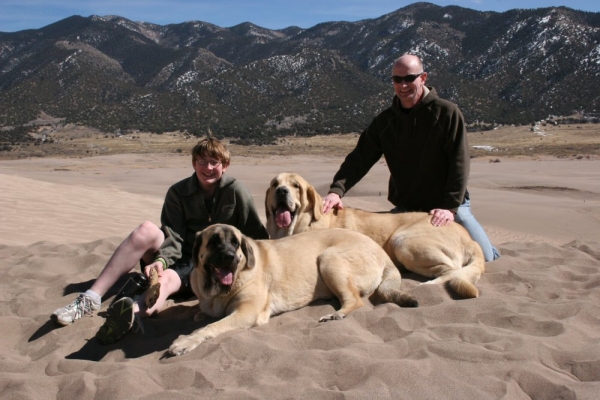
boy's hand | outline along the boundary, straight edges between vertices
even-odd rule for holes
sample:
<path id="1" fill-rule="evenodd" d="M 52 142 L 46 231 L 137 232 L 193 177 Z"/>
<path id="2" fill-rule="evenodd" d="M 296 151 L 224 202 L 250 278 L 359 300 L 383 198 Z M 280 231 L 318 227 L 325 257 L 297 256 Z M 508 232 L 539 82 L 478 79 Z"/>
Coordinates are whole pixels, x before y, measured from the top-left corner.
<path id="1" fill-rule="evenodd" d="M 163 267 L 163 263 L 159 261 L 152 262 L 154 263 L 149 264 L 144 267 L 144 273 L 149 280 L 151 278 L 150 274 L 152 269 L 156 270 L 156 271 L 160 277 L 164 269 Z"/>

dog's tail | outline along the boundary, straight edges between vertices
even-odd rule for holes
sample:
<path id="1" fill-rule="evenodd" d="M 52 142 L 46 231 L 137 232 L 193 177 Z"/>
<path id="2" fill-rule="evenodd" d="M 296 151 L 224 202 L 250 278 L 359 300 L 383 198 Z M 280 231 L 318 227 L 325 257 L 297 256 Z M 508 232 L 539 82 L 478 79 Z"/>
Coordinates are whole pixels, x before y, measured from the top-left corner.
<path id="1" fill-rule="evenodd" d="M 461 298 L 475 298 L 479 296 L 479 292 L 475 284 L 478 281 L 485 270 L 485 261 L 483 253 L 479 244 L 472 240 L 471 243 L 465 248 L 466 258 L 466 263 L 459 269 L 448 275 L 446 279 L 446 288 L 452 295 L 456 295 Z"/>
<path id="2" fill-rule="evenodd" d="M 369 299 L 372 304 L 379 304 L 391 302 L 396 304 L 401 307 L 417 307 L 418 303 L 415 297 L 401 290 L 401 277 L 398 269 L 391 260 L 387 260 L 381 283 Z"/>

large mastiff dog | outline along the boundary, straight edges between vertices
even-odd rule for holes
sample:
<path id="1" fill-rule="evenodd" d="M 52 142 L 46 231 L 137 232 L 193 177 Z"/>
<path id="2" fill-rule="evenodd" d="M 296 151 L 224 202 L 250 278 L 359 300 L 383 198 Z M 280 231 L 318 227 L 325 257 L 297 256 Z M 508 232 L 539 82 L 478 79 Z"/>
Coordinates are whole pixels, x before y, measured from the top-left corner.
<path id="1" fill-rule="evenodd" d="M 181 355 L 190 351 L 205 341 L 225 332 L 239 328 L 247 328 L 268 323 L 270 316 L 300 308 L 318 299 L 338 298 L 342 307 L 338 310 L 322 317 L 320 321 L 343 319 L 350 312 L 363 306 L 362 296 L 369 296 L 373 304 L 392 302 L 400 306 L 417 307 L 417 300 L 400 290 L 401 279 L 399 271 L 381 247 L 363 234 L 340 229 L 307 233 L 278 240 L 254 240 L 245 236 L 234 226 L 215 224 L 198 233 L 193 252 L 194 268 L 190 276 L 191 286 L 198 299 L 201 312 L 219 320 L 186 336 L 182 335 L 171 345 L 168 351 L 171 355 Z"/>
<path id="2" fill-rule="evenodd" d="M 272 239 L 284 237 L 303 232 L 329 228 L 345 228 L 360 232 L 370 237 L 384 248 L 393 261 L 409 270 L 429 278 L 437 278 L 425 283 L 444 283 L 450 292 L 462 298 L 476 298 L 479 293 L 474 284 L 478 281 L 485 268 L 485 261 L 481 248 L 461 225 L 455 223 L 437 228 L 430 223 L 431 216 L 426 213 L 374 213 L 345 207 L 339 211 L 335 209 L 326 214 L 322 213 L 322 198 L 310 184 L 298 174 L 282 173 L 273 178 L 266 193 L 265 203 L 267 220 L 267 229 Z"/>

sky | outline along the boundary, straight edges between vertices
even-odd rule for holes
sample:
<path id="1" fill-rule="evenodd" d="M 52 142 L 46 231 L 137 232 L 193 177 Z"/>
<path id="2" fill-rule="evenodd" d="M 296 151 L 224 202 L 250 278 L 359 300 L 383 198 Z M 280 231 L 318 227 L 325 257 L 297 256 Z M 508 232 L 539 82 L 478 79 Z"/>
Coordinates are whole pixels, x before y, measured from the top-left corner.
<path id="1" fill-rule="evenodd" d="M 322 22 L 341 21 L 351 22 L 379 17 L 418 1 L 394 0 L 0 0 L 0 32 L 12 32 L 29 29 L 37 29 L 74 15 L 87 17 L 91 15 L 116 15 L 135 21 L 165 25 L 191 21 L 202 21 L 226 28 L 245 22 L 249 22 L 268 29 L 280 29 L 292 26 L 310 28 Z M 583 11 L 600 12 L 600 0 L 429 0 L 429 2 L 441 6 L 455 5 L 476 10 L 502 12 L 517 8 L 526 9 L 564 6 Z"/>

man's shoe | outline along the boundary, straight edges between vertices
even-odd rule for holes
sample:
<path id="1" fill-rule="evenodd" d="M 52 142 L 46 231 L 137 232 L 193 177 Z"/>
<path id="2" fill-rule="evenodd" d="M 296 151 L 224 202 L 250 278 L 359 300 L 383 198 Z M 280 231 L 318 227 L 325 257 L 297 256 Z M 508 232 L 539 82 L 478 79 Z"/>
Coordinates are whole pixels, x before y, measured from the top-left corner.
<path id="1" fill-rule="evenodd" d="M 64 307 L 55 310 L 51 316 L 52 320 L 61 325 L 65 326 L 71 324 L 84 316 L 92 316 L 94 311 L 100 310 L 100 303 L 96 302 L 84 293 L 81 293 L 72 303 Z"/>
<path id="2" fill-rule="evenodd" d="M 124 297 L 111 305 L 107 311 L 108 314 L 105 323 L 100 328 L 96 335 L 96 337 L 100 343 L 106 345 L 115 343 L 132 328 L 135 319 L 133 305 L 134 307 L 134 301 L 128 297 Z"/>

